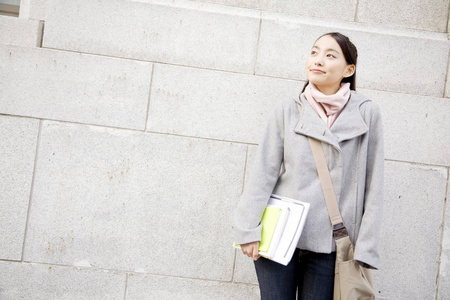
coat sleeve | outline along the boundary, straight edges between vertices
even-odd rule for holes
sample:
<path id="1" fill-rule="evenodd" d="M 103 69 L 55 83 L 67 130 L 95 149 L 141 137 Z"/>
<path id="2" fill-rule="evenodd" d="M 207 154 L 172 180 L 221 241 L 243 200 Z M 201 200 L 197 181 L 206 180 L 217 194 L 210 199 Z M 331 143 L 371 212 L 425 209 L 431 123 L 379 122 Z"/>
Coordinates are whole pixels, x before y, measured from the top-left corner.
<path id="1" fill-rule="evenodd" d="M 235 243 L 238 245 L 261 240 L 261 219 L 262 215 L 277 181 L 283 159 L 284 145 L 284 119 L 282 105 L 278 106 L 271 115 L 266 126 L 262 139 L 258 147 L 257 152 L 250 174 L 245 183 L 244 189 L 238 205 L 235 211 L 235 222 L 234 231 Z"/>
<path id="2" fill-rule="evenodd" d="M 369 265 L 370 268 L 377 269 L 379 264 L 381 243 L 380 242 L 383 207 L 384 183 L 384 143 L 383 128 L 379 106 L 375 105 L 374 106 L 370 119 L 366 173 L 366 179 L 364 205 L 364 210 L 358 235 L 355 247 L 354 259 L 362 265 Z"/>

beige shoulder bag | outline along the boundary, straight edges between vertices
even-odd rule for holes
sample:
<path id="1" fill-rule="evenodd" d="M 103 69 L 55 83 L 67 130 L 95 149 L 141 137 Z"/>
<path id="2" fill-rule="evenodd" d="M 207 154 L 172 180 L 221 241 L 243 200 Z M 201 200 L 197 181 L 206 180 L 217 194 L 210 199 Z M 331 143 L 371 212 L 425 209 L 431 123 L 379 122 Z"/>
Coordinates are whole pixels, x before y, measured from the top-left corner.
<path id="1" fill-rule="evenodd" d="M 354 246 L 350 240 L 342 219 L 340 213 L 331 178 L 327 165 L 321 142 L 310 137 L 308 137 L 316 165 L 323 192 L 333 229 L 333 235 L 336 245 L 336 264 L 335 269 L 334 300 L 372 299 L 375 299 L 372 274 L 370 269 L 363 267 L 354 261 Z M 297 103 L 300 115 L 301 115 L 301 105 Z"/>

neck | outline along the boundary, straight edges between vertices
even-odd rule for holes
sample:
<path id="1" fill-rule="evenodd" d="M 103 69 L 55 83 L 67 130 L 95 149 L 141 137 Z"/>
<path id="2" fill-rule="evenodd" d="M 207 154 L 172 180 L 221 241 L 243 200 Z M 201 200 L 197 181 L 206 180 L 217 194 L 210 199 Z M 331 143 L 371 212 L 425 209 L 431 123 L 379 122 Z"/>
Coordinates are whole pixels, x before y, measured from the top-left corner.
<path id="1" fill-rule="evenodd" d="M 335 94 L 339 91 L 340 87 L 340 83 L 336 86 L 321 86 L 315 85 L 318 90 L 322 93 L 326 95 L 331 95 Z"/>

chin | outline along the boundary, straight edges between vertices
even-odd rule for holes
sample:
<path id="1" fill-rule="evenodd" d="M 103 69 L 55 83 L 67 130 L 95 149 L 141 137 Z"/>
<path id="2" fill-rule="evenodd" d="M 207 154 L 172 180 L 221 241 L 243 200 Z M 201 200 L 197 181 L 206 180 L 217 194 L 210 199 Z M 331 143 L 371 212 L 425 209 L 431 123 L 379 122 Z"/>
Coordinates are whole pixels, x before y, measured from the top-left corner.
<path id="1" fill-rule="evenodd" d="M 327 84 L 322 81 L 311 79 L 313 80 L 309 79 L 308 80 L 309 82 L 313 84 L 317 87 L 318 86 L 322 86 Z"/>

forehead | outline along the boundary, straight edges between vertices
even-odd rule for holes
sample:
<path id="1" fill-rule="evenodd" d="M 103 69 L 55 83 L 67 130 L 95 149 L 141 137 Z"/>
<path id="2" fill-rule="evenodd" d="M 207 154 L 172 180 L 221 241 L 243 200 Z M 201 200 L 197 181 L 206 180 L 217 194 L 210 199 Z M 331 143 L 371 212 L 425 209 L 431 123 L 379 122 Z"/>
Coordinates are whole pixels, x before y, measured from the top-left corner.
<path id="1" fill-rule="evenodd" d="M 321 37 L 314 43 L 313 48 L 318 48 L 322 50 L 333 50 L 339 53 L 342 53 L 342 51 L 339 45 L 336 40 L 332 37 L 328 35 L 326 35 Z"/>

